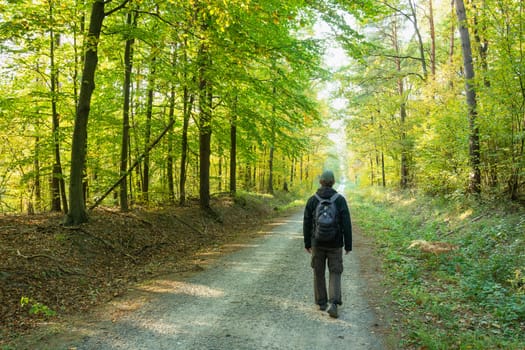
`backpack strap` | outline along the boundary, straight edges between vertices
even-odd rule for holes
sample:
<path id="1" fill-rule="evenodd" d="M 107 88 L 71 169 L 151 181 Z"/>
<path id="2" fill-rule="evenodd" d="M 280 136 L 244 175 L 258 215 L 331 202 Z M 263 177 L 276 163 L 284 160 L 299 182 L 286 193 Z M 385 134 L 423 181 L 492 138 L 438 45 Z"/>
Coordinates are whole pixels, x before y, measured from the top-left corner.
<path id="1" fill-rule="evenodd" d="M 340 194 L 336 192 L 336 193 L 329 198 L 330 203 L 331 202 L 334 202 L 339 196 Z M 316 193 L 314 195 L 317 199 L 320 202 L 324 200 L 327 200 L 322 198 Z"/>
<path id="2" fill-rule="evenodd" d="M 339 196 L 340 194 L 336 192 L 330 199 L 330 202 L 335 202 L 335 201 Z"/>

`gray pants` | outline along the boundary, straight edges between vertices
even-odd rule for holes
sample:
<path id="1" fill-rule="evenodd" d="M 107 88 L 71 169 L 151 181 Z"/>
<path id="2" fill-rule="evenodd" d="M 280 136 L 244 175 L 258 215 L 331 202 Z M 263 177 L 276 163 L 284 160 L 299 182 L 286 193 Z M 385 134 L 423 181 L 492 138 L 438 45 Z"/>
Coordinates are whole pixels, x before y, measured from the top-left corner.
<path id="1" fill-rule="evenodd" d="M 311 264 L 314 274 L 314 293 L 316 305 L 324 305 L 328 303 L 342 304 L 341 289 L 341 277 L 343 270 L 343 263 L 342 248 L 312 247 L 312 259 Z M 326 263 L 328 263 L 329 277 L 329 286 L 328 295 L 327 297 L 325 272 L 326 268 Z"/>

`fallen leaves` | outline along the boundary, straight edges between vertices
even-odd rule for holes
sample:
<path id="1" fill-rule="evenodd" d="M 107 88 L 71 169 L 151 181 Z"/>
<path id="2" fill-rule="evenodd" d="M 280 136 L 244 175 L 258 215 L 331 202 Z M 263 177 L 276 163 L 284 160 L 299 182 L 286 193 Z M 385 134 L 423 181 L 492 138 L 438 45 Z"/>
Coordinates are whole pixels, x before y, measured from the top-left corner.
<path id="1" fill-rule="evenodd" d="M 194 271 L 197 265 L 194 260 L 212 250 L 215 255 L 222 246 L 242 241 L 243 237 L 253 237 L 253 230 L 259 230 L 263 222 L 269 218 L 271 211 L 263 206 L 244 208 L 223 199 L 213 202 L 214 207 L 224 223 L 220 223 L 200 210 L 197 205 L 186 207 L 173 207 L 155 210 L 139 209 L 125 214 L 102 208 L 91 213 L 90 222 L 72 230 L 61 226 L 62 215 L 49 213 L 29 216 L 0 216 L 0 318 L 0 345 L 11 336 L 31 329 L 40 322 L 54 317 L 66 317 L 70 314 L 87 311 L 96 305 L 124 294 L 133 283 L 159 275 L 181 271 Z M 56 316 L 51 312 L 30 313 L 31 304 L 41 311 L 52 310 L 57 312 Z M 22 306 L 20 302 L 22 297 L 28 302 Z M 247 218 L 241 221 L 238 217 Z"/>

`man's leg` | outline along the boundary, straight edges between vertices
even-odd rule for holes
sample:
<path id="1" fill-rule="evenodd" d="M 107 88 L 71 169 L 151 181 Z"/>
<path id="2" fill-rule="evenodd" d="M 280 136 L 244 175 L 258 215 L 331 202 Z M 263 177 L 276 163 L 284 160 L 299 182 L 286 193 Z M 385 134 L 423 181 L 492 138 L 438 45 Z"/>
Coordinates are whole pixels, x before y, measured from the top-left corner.
<path id="1" fill-rule="evenodd" d="M 317 247 L 312 247 L 312 254 L 311 267 L 313 268 L 314 276 L 314 291 L 315 303 L 320 306 L 321 309 L 325 308 L 328 301 L 327 297 L 326 284 L 325 274 L 326 264 L 326 252 L 324 249 Z"/>
<path id="2" fill-rule="evenodd" d="M 329 302 L 333 304 L 342 305 L 341 281 L 341 277 L 343 270 L 343 263 L 342 248 L 330 248 L 328 254 L 327 252 L 328 258 L 329 280 Z"/>

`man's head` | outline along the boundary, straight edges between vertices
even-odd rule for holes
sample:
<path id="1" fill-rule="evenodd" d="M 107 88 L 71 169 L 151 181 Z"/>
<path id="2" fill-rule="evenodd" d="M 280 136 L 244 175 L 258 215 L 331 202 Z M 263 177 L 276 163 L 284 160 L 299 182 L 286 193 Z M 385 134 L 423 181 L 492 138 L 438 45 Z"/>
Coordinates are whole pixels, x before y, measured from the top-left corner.
<path id="1" fill-rule="evenodd" d="M 335 181 L 334 173 L 330 170 L 325 170 L 321 175 L 320 179 L 319 181 L 321 185 L 327 187 L 331 187 L 334 185 Z"/>

